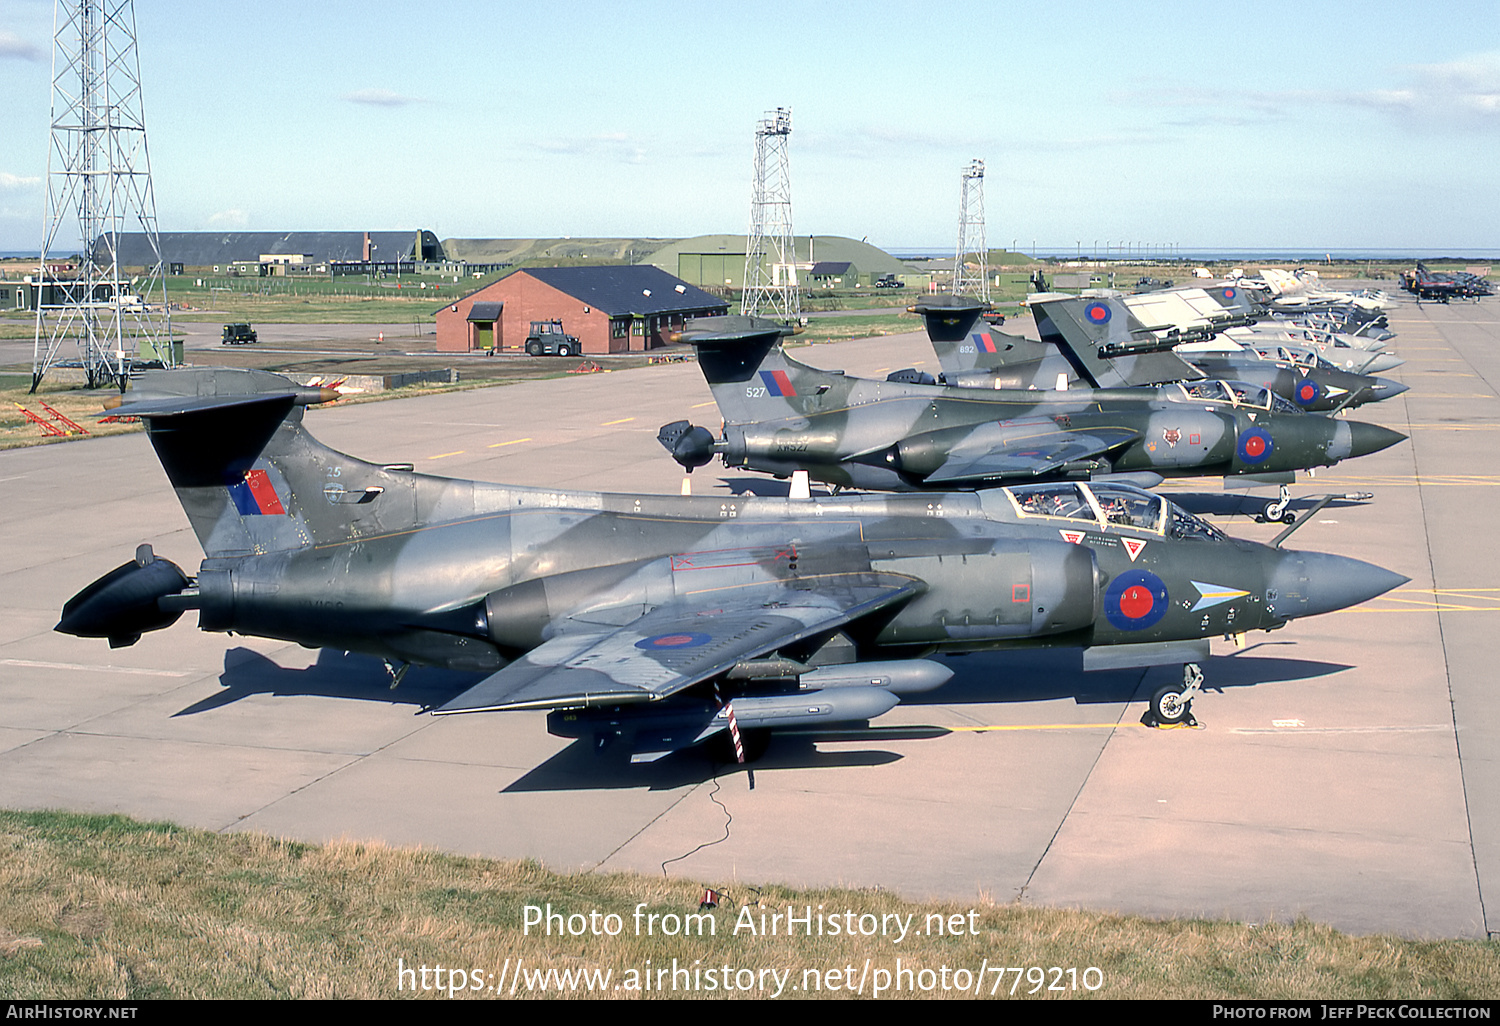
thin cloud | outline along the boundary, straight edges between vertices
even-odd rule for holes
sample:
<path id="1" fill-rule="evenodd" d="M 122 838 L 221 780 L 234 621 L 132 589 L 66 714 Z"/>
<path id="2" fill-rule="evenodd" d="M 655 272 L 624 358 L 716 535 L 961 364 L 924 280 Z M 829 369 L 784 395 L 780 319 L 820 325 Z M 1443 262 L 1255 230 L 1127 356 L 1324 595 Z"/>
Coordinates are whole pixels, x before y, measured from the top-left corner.
<path id="1" fill-rule="evenodd" d="M 1477 121 L 1500 124 L 1500 51 L 1491 51 L 1436 64 L 1414 65 L 1408 68 L 1414 80 L 1409 88 L 1374 91 L 1359 95 L 1356 102 L 1401 115 L 1441 121 Z"/>
<path id="2" fill-rule="evenodd" d="M 209 216 L 208 221 L 209 225 L 216 228 L 245 228 L 249 222 L 248 214 L 244 211 L 239 209 L 230 209 L 217 212 Z"/>
<path id="3" fill-rule="evenodd" d="M 1213 124 L 1241 126 L 1286 120 L 1298 111 L 1316 107 L 1342 107 L 1377 111 L 1414 127 L 1431 128 L 1460 125 L 1500 125 L 1500 51 L 1492 51 L 1434 64 L 1410 65 L 1403 69 L 1410 81 L 1385 88 L 1362 90 L 1240 90 L 1168 88 L 1128 92 L 1116 98 L 1127 103 L 1198 112 L 1170 123 L 1187 128 Z"/>
<path id="4" fill-rule="evenodd" d="M 0 31 L 0 60 L 7 59 L 23 60 L 34 62 L 42 62 L 46 56 L 43 50 L 12 33 Z"/>
<path id="5" fill-rule="evenodd" d="M 0 172 L 0 189 L 19 189 L 28 188 L 39 184 L 42 180 L 40 176 L 24 177 L 5 172 Z"/>
<path id="6" fill-rule="evenodd" d="M 534 143 L 535 148 L 550 154 L 599 157 L 629 164 L 643 164 L 647 162 L 648 151 L 624 132 L 612 132 L 583 137 L 547 139 Z"/>
<path id="7" fill-rule="evenodd" d="M 367 88 L 348 93 L 342 98 L 346 101 L 367 106 L 393 108 L 427 102 L 419 98 L 404 96 L 388 90 L 372 88 Z"/>

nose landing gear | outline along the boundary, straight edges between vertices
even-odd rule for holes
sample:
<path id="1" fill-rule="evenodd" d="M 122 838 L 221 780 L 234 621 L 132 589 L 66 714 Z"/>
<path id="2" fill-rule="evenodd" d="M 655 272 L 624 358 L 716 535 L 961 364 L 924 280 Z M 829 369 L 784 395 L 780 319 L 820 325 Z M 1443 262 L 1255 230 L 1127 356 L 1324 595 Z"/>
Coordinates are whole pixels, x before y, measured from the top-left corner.
<path id="1" fill-rule="evenodd" d="M 1186 663 L 1183 668 L 1183 680 L 1181 684 L 1166 685 L 1156 690 L 1151 699 L 1150 706 L 1144 719 L 1147 725 L 1161 728 L 1198 726 L 1191 712 L 1191 701 L 1200 693 L 1205 676 L 1197 663 Z"/>
<path id="2" fill-rule="evenodd" d="M 1257 523 L 1273 522 L 1277 521 L 1288 524 L 1293 523 L 1297 517 L 1287 509 L 1290 496 L 1289 487 L 1283 483 L 1279 489 L 1279 498 L 1266 504 L 1262 512 L 1254 516 Z"/>

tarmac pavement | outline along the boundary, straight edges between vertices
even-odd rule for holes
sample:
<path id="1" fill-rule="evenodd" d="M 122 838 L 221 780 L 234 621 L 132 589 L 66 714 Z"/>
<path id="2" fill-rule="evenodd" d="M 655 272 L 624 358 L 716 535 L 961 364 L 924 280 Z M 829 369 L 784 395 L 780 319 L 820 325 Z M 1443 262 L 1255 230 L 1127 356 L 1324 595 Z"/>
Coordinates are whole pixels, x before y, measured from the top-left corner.
<path id="1" fill-rule="evenodd" d="M 53 633 L 63 601 L 147 543 L 192 573 L 202 554 L 147 442 L 139 434 L 0 453 L 0 806 L 125 813 L 217 830 L 255 830 L 312 841 L 352 837 L 498 857 L 533 857 L 558 870 L 667 872 L 737 893 L 764 882 L 884 888 L 917 899 L 1016 901 L 1165 916 L 1220 916 L 1256 922 L 1305 916 L 1346 930 L 1420 937 L 1483 937 L 1500 931 L 1500 713 L 1489 642 L 1500 621 L 1496 503 L 1500 305 L 1405 303 L 1391 316 L 1407 394 L 1352 415 L 1411 433 L 1410 441 L 1299 482 L 1294 495 L 1372 490 L 1373 502 L 1328 506 L 1288 546 L 1358 557 L 1410 576 L 1411 583 L 1367 605 L 1251 636 L 1244 650 L 1217 640 L 1195 710 L 1203 729 L 1155 731 L 1139 725 L 1148 695 L 1177 669 L 1083 674 L 1077 652 L 994 653 L 949 659 L 955 679 L 876 720 L 883 732 L 853 742 L 778 738 L 749 774 L 690 752 L 634 768 L 547 734 L 541 712 L 431 718 L 423 712 L 473 682 L 474 676 L 416 668 L 394 692 L 378 660 L 197 631 L 192 615 L 124 650 Z M 422 471 L 534 485 L 677 493 L 683 476 L 654 439 L 660 424 L 685 417 L 715 429 L 719 417 L 695 364 L 677 364 L 308 412 L 307 425 L 324 443 L 373 461 L 414 463 Z M 920 334 L 793 350 L 797 359 L 866 374 L 937 362 Z M 785 485 L 708 466 L 691 476 L 698 494 Z M 1172 483 L 1167 493 L 1190 502 L 1222 502 L 1218 481 Z M 1267 541 L 1281 529 L 1236 517 L 1217 520 L 1231 533 Z"/>

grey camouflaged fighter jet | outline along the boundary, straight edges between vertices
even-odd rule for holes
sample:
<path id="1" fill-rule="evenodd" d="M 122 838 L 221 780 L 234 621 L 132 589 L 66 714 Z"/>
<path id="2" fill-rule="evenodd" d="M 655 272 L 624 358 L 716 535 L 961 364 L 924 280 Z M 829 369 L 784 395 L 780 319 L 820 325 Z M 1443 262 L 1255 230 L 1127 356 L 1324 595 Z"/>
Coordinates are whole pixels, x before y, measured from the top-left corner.
<path id="1" fill-rule="evenodd" d="M 303 407 L 319 395 L 264 372 L 186 371 L 155 373 L 118 413 L 140 417 L 206 555 L 193 578 L 146 547 L 66 603 L 57 630 L 125 646 L 197 609 L 201 628 L 372 654 L 385 659 L 397 682 L 412 663 L 487 674 L 436 713 L 548 708 L 551 732 L 625 750 L 640 762 L 722 735 L 733 716 L 745 732 L 866 721 L 897 705 L 901 695 L 939 686 L 951 673 L 930 654 L 1035 645 L 1082 647 L 1086 670 L 1185 663 L 1184 681 L 1158 690 L 1152 708 L 1163 723 L 1189 718 L 1210 636 L 1282 627 L 1288 620 L 1355 605 L 1400 584 L 1405 577 L 1353 559 L 1233 540 L 1162 498 L 1124 485 L 1046 484 L 972 494 L 843 497 L 829 500 L 730 499 L 564 491 L 445 479 L 350 457 L 321 445 L 303 426 Z"/>
<path id="2" fill-rule="evenodd" d="M 689 471 L 721 455 L 725 465 L 787 477 L 802 469 L 813 479 L 838 487 L 901 491 L 984 487 L 1007 483 L 1113 474 L 1141 475 L 1133 480 L 1157 483 L 1163 477 L 1284 474 L 1382 450 L 1406 436 L 1379 426 L 1304 415 L 1251 388 L 1241 395 L 1219 382 L 1174 384 L 1152 389 L 986 390 L 863 379 L 809 367 L 788 358 L 778 343 L 786 329 L 757 318 L 723 317 L 690 321 L 679 337 L 692 343 L 725 423 L 721 438 L 684 420 L 662 426 L 657 439 Z"/>
<path id="3" fill-rule="evenodd" d="M 1210 378 L 1244 383 L 1269 390 L 1307 412 L 1331 412 L 1393 397 L 1406 391 L 1406 386 L 1392 380 L 1342 370 L 1321 359 L 1311 348 L 1295 353 L 1284 345 L 1286 359 L 1270 359 L 1250 349 L 1196 349 L 1227 324 L 1244 322 L 1234 314 L 1197 325 L 1147 325 L 1138 318 L 1129 298 L 1101 297 L 1032 298 L 1030 304 L 1043 342 L 1029 344 L 1052 352 L 1047 353 L 1010 344 L 1014 337 L 987 329 L 979 319 L 984 307 L 967 297 L 936 296 L 910 308 L 922 316 L 948 383 L 981 388 L 1054 388 L 1061 375 L 1092 388 L 1117 388 Z M 1239 293 L 1231 287 L 1202 291 L 1217 299 L 1216 293 Z"/>

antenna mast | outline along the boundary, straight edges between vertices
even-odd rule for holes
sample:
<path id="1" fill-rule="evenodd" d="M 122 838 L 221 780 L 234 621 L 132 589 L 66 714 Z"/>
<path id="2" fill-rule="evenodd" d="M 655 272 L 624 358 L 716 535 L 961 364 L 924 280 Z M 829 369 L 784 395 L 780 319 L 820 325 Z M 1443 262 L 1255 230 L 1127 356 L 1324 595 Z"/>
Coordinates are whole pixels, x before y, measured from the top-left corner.
<path id="1" fill-rule="evenodd" d="M 800 317 L 800 300 L 792 228 L 788 141 L 791 131 L 791 109 L 778 108 L 757 123 L 754 180 L 741 309 L 743 314 L 789 320 Z"/>
<path id="2" fill-rule="evenodd" d="M 988 257 L 985 239 L 985 222 L 983 190 L 985 169 L 983 160 L 975 159 L 962 172 L 962 192 L 952 291 L 954 295 L 971 295 L 985 303 L 990 302 L 990 287 L 987 261 Z"/>
<path id="3" fill-rule="evenodd" d="M 123 390 L 133 362 L 157 362 L 169 368 L 175 364 L 147 146 L 133 0 L 55 0 L 51 119 L 46 211 L 38 281 L 32 393 L 55 363 L 65 338 L 74 338 L 91 389 L 111 382 Z M 133 280 L 125 280 L 120 263 L 121 236 L 127 229 L 145 233 L 148 263 Z M 56 258 L 77 253 L 80 257 L 76 270 L 70 270 Z M 64 226 L 78 231 L 76 243 Z"/>

